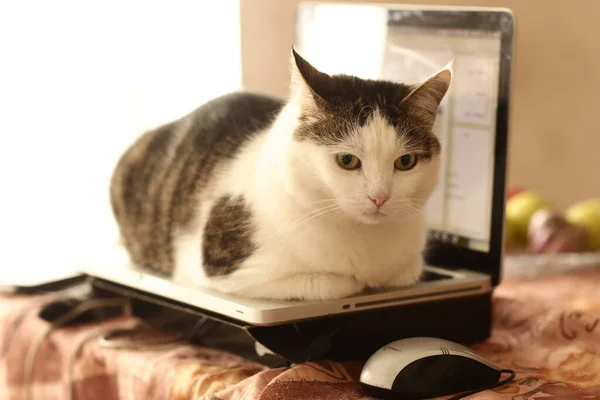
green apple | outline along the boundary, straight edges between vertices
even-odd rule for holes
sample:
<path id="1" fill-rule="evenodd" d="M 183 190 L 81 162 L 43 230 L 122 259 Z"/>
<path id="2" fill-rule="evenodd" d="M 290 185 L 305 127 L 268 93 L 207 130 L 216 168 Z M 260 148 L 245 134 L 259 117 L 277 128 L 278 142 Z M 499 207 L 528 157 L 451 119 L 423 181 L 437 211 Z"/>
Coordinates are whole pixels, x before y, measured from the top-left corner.
<path id="1" fill-rule="evenodd" d="M 590 236 L 590 250 L 600 250 L 600 199 L 592 199 L 578 203 L 568 208 L 565 214 L 567 221 L 585 228 L 588 232 Z"/>
<path id="2" fill-rule="evenodd" d="M 527 237 L 518 233 L 515 224 L 508 220 L 507 220 L 505 224 L 504 230 L 505 246 L 506 251 L 511 252 L 518 251 L 526 248 L 527 244 Z"/>
<path id="3" fill-rule="evenodd" d="M 529 224 L 534 213 L 540 210 L 550 208 L 550 204 L 542 197 L 538 194 L 532 191 L 521 191 L 513 195 L 506 203 L 506 223 L 510 225 L 514 236 L 520 238 L 527 238 L 528 232 Z"/>

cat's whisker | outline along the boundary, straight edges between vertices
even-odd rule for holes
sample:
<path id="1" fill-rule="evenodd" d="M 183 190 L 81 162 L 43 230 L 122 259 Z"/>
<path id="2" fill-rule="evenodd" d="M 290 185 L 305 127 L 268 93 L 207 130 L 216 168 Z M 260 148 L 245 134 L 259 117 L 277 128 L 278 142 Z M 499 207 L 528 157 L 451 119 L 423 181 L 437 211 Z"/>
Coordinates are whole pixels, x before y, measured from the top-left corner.
<path id="1" fill-rule="evenodd" d="M 395 209 L 401 210 L 408 209 L 418 211 L 424 211 L 426 208 L 422 206 L 414 205 L 403 205 L 398 207 Z"/>
<path id="2" fill-rule="evenodd" d="M 310 205 L 314 205 L 323 203 L 328 202 L 335 202 L 338 200 L 334 198 L 330 198 L 328 199 L 324 199 L 310 203 Z"/>
<path id="3" fill-rule="evenodd" d="M 422 208 L 417 208 L 405 207 L 404 210 L 411 213 L 415 215 L 421 215 L 424 211 L 424 209 Z"/>
<path id="4" fill-rule="evenodd" d="M 350 126 L 348 127 L 352 126 L 352 123 L 350 121 L 343 117 L 338 115 L 334 115 L 334 117 L 340 119 L 345 122 Z"/>
<path id="5" fill-rule="evenodd" d="M 329 204 L 313 210 L 312 210 L 308 212 L 301 217 L 296 219 L 296 220 L 291 223 L 292 225 L 300 221 L 306 217 L 319 212 L 326 209 L 333 207 L 337 207 L 337 204 Z"/>
<path id="6" fill-rule="evenodd" d="M 400 202 L 393 204 L 394 206 L 398 207 L 402 207 L 421 208 L 425 208 L 426 204 L 427 203 L 420 203 L 409 201 L 411 202 Z"/>
<path id="7" fill-rule="evenodd" d="M 297 208 L 310 208 L 311 206 L 315 206 L 323 204 L 332 203 L 337 202 L 337 199 L 332 198 L 330 199 L 324 199 L 308 203 L 297 203 Z"/>
<path id="8" fill-rule="evenodd" d="M 430 125 L 419 125 L 417 126 L 411 127 L 411 128 L 405 131 L 403 131 L 404 136 L 405 135 L 409 134 L 415 130 L 426 128 L 430 128 L 432 126 Z"/>
<path id="9" fill-rule="evenodd" d="M 423 207 L 406 206 L 404 207 L 398 209 L 398 210 L 413 218 L 419 217 L 423 215 L 424 209 Z"/>
<path id="10" fill-rule="evenodd" d="M 399 201 L 402 203 L 409 203 L 422 204 L 426 204 L 428 201 L 429 200 L 417 197 L 406 196 L 401 200 Z"/>
<path id="11" fill-rule="evenodd" d="M 304 210 L 313 208 L 318 206 L 323 207 L 328 206 L 337 205 L 337 200 L 335 199 L 331 199 L 333 200 L 321 201 L 312 203 L 304 204 L 299 204 L 295 205 L 294 209 L 297 210 Z M 312 210 L 308 212 L 314 212 L 314 210 Z"/>
<path id="12" fill-rule="evenodd" d="M 405 210 L 403 214 L 409 218 L 411 219 L 420 216 L 420 215 L 421 214 L 410 211 Z"/>
<path id="13" fill-rule="evenodd" d="M 423 216 L 424 212 L 425 212 L 425 208 L 421 207 L 406 207 L 400 210 L 403 212 L 409 215 L 416 216 L 414 217 L 419 217 Z"/>
<path id="14" fill-rule="evenodd" d="M 357 126 L 360 125 L 360 118 L 363 111 L 368 108 L 373 109 L 373 107 L 369 105 L 364 105 L 366 106 L 363 106 L 356 117 L 356 124 Z"/>
<path id="15" fill-rule="evenodd" d="M 296 210 L 299 209 L 307 209 L 316 206 L 322 205 L 326 206 L 328 205 L 337 204 L 337 199 L 333 198 L 329 198 L 331 199 L 322 199 L 314 202 L 304 203 L 300 203 L 294 204 L 292 208 Z M 270 215 L 274 215 L 277 211 L 278 210 L 275 209 L 271 210 Z"/>
<path id="16" fill-rule="evenodd" d="M 297 225 L 301 223 L 305 223 L 313 219 L 321 216 L 334 211 L 336 211 L 339 209 L 336 205 L 336 207 L 331 208 L 321 212 L 321 213 L 314 215 L 313 215 L 306 219 L 296 224 Z"/>
<path id="17" fill-rule="evenodd" d="M 409 203 L 402 204 L 402 206 L 407 207 L 413 208 L 417 208 L 424 209 L 425 208 L 425 204 L 422 204 L 414 203 L 411 202 Z"/>
<path id="18" fill-rule="evenodd" d="M 331 204 L 311 211 L 299 218 L 293 221 L 282 228 L 276 232 L 270 237 L 265 241 L 268 243 L 276 237 L 280 235 L 287 230 L 288 230 L 311 219 L 314 215 L 319 216 L 321 212 L 326 212 L 334 210 L 338 208 L 337 204 Z"/>

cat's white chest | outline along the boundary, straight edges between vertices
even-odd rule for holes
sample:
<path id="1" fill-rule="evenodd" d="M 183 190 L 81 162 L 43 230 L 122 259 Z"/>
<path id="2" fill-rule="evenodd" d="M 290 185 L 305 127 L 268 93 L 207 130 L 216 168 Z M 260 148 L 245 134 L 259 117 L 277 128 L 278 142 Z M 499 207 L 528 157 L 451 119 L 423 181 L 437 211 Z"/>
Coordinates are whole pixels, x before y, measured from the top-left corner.
<path id="1" fill-rule="evenodd" d="M 349 229 L 343 225 L 323 223 L 297 229 L 282 240 L 275 241 L 262 249 L 260 258 L 266 260 L 272 255 L 271 261 L 282 270 L 289 269 L 293 274 L 294 270 L 318 273 L 330 273 L 351 276 L 370 286 L 385 286 L 403 269 L 412 267 L 421 250 L 421 239 L 420 220 L 413 223 L 395 227 L 374 226 L 366 227 L 362 232 L 358 229 Z"/>

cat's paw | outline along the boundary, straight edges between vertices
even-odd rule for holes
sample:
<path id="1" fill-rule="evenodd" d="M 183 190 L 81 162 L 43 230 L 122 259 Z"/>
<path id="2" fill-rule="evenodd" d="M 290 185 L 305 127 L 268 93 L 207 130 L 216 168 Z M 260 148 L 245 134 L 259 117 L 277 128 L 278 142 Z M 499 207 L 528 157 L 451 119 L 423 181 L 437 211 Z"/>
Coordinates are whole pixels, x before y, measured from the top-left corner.
<path id="1" fill-rule="evenodd" d="M 358 281 L 352 277 L 336 274 L 299 274 L 287 277 L 261 285 L 260 288 L 253 289 L 251 293 L 247 292 L 244 294 L 259 297 L 275 299 L 296 300 L 327 300 L 341 298 L 353 295 L 361 291 L 365 288 L 365 284 Z"/>
<path id="2" fill-rule="evenodd" d="M 397 272 L 388 283 L 386 286 L 393 287 L 403 287 L 410 286 L 416 284 L 419 280 L 423 272 L 424 265 L 422 259 L 419 258 L 415 261 L 407 264 L 400 268 Z"/>
<path id="3" fill-rule="evenodd" d="M 365 284 L 358 281 L 355 278 L 343 275 L 333 274 L 305 274 L 299 280 L 304 284 L 299 287 L 302 292 L 297 294 L 305 300 L 327 300 L 341 298 L 351 296 L 365 289 Z"/>

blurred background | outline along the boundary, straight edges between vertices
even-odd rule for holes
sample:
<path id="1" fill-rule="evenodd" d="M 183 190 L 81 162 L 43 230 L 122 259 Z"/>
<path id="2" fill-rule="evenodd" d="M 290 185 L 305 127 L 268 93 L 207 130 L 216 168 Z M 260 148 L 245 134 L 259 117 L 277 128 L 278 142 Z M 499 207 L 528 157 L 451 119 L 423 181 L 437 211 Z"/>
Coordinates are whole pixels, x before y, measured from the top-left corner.
<path id="1" fill-rule="evenodd" d="M 513 74 L 513 109 L 511 125 L 509 169 L 509 185 L 531 188 L 540 192 L 559 208 L 564 208 L 579 200 L 600 195 L 600 68 L 600 37 L 596 23 L 600 17 L 600 2 L 592 0 L 543 0 L 506 0 L 502 1 L 482 0 L 412 0 L 409 4 L 427 4 L 508 7 L 514 12 L 516 21 L 515 60 Z M 260 89 L 284 95 L 287 88 L 287 56 L 293 35 L 293 25 L 296 1 L 262 0 L 242 0 L 240 4 L 242 44 L 242 82 L 246 87 Z M 351 3 L 370 3 L 364 1 L 345 1 Z M 395 3 L 387 1 L 373 1 L 371 3 Z"/>
<path id="2" fill-rule="evenodd" d="M 284 0 L 76 1 L 62 0 L 0 1 L 0 131 L 3 139 L 0 151 L 2 189 L 0 215 L 3 255 L 13 268 L 34 263 L 68 263 L 97 238 L 116 238 L 116 230 L 108 204 L 108 181 L 119 155 L 144 130 L 180 116 L 214 96 L 243 87 L 285 96 L 288 88 L 288 57 L 293 38 L 296 0 Z M 504 6 L 513 10 L 517 20 L 509 168 L 509 185 L 529 188 L 543 194 L 559 210 L 575 202 L 600 195 L 600 126 L 598 122 L 600 85 L 600 35 L 596 34 L 600 11 L 600 2 L 593 0 L 500 0 L 437 0 L 436 5 Z M 429 1 L 413 0 L 413 4 L 433 4 Z"/>

